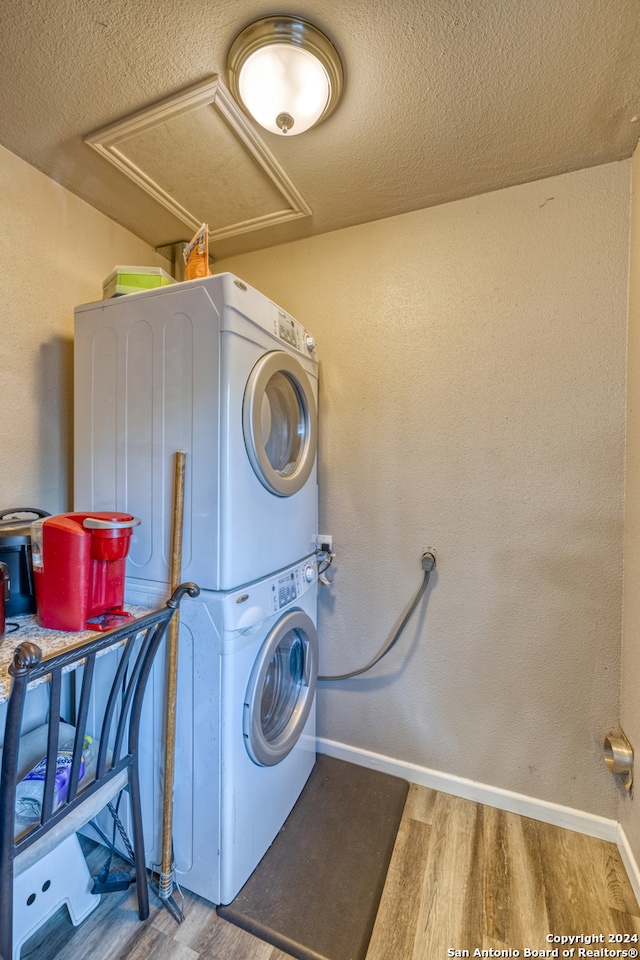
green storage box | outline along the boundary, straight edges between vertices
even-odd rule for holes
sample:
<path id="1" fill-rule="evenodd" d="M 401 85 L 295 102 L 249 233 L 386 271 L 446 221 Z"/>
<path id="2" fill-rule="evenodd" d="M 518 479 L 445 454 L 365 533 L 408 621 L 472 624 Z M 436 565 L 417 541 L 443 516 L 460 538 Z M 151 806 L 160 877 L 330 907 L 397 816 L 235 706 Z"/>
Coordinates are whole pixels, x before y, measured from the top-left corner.
<path id="1" fill-rule="evenodd" d="M 114 270 L 105 280 L 103 284 L 103 299 L 109 299 L 113 297 L 128 294 L 172 284 L 176 281 L 160 267 L 116 266 Z"/>

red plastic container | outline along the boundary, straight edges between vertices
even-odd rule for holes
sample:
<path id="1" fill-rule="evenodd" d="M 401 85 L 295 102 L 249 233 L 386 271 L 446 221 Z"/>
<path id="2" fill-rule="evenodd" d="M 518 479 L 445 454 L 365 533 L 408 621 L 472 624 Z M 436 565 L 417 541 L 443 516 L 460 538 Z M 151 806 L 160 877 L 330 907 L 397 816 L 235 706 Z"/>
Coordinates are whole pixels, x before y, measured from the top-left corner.
<path id="1" fill-rule="evenodd" d="M 113 512 L 75 513 L 57 515 L 34 521 L 31 527 L 31 542 L 38 622 L 45 627 L 73 632 L 88 629 L 109 629 L 112 625 L 104 614 L 116 614 L 122 617 L 130 616 L 123 610 L 126 560 L 133 528 L 141 521 L 129 514 Z M 94 618 L 107 619 L 103 624 Z"/>

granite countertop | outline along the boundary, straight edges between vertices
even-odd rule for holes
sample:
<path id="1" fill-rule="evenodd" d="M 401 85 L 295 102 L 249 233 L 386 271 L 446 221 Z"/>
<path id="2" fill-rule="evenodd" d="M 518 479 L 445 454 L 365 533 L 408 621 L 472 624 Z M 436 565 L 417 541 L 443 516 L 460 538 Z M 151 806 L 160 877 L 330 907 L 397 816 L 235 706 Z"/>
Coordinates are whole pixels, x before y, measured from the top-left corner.
<path id="1" fill-rule="evenodd" d="M 11 630 L 11 624 L 16 623 L 20 626 L 14 632 L 6 632 L 0 643 L 0 704 L 7 701 L 10 689 L 11 679 L 8 671 L 15 649 L 24 641 L 34 642 L 42 651 L 44 658 L 78 646 L 97 636 L 104 635 L 100 632 L 88 630 L 76 632 L 70 632 L 41 627 L 38 623 L 35 615 L 14 616 L 7 624 L 7 630 Z M 125 609 L 137 618 L 153 611 L 154 607 L 125 604 Z M 46 682 L 46 677 L 35 683 Z"/>

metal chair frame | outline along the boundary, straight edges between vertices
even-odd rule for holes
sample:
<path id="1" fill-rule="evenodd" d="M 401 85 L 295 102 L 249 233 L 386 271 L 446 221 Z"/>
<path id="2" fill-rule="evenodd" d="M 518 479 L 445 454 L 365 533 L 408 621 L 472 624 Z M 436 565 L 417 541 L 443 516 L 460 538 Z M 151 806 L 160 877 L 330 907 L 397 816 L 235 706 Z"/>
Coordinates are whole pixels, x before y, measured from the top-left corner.
<path id="1" fill-rule="evenodd" d="M 122 787 L 123 775 L 129 785 L 139 918 L 143 920 L 149 916 L 149 902 L 145 861 L 138 761 L 140 722 L 143 698 L 155 656 L 184 595 L 197 596 L 200 590 L 194 583 L 185 583 L 176 588 L 165 607 L 98 636 L 76 647 L 44 659 L 37 644 L 25 641 L 16 648 L 9 670 L 12 680 L 8 702 L 0 778 L 0 956 L 11 960 L 13 940 L 13 884 L 16 859 L 36 844 L 46 848 L 45 836 L 75 811 L 73 832 L 96 814 L 93 808 L 84 821 L 82 808 L 103 807 Z M 16 836 L 15 811 L 20 741 L 27 689 L 32 682 L 49 677 L 50 703 L 47 737 L 47 763 L 41 821 Z M 95 776 L 78 781 L 97 656 L 113 647 L 122 647 L 122 653 L 110 690 L 101 724 Z M 67 798 L 58 808 L 53 805 L 60 722 L 60 709 L 63 673 L 82 665 L 84 669 L 77 713 L 72 722 L 76 729 Z M 31 854 L 39 853 L 39 846 Z"/>

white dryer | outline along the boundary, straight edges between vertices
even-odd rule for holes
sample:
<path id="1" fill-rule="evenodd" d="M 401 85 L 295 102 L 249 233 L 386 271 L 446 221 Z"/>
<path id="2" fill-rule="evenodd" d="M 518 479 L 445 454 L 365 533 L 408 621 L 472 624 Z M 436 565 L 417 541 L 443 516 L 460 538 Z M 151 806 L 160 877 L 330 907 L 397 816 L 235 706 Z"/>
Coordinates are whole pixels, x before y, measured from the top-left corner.
<path id="1" fill-rule="evenodd" d="M 216 904 L 227 904 L 235 898 L 279 832 L 311 773 L 316 757 L 315 691 L 318 667 L 318 645 L 316 631 L 317 571 L 313 556 L 243 589 L 218 593 L 202 592 L 199 598 L 181 607 L 176 746 L 176 781 L 173 840 L 177 880 L 180 885 Z M 140 757 L 147 862 L 150 867 L 161 860 L 162 792 L 158 776 L 162 754 L 164 669 L 160 663 L 154 670 L 151 696 L 145 706 L 142 735 L 153 748 Z M 128 581 L 127 597 L 130 602 L 158 603 L 160 588 L 142 581 Z"/>
<path id="2" fill-rule="evenodd" d="M 305 328 L 272 301 L 229 273 L 77 307 L 75 313 L 75 439 L 74 496 L 76 508 L 128 510 L 143 520 L 133 537 L 128 560 L 128 576 L 166 584 L 168 578 L 174 454 L 178 449 L 187 451 L 183 578 L 197 582 L 202 589 L 225 590 L 257 580 L 312 553 L 317 526 L 317 481 L 316 476 L 318 363 L 314 341 Z"/>

